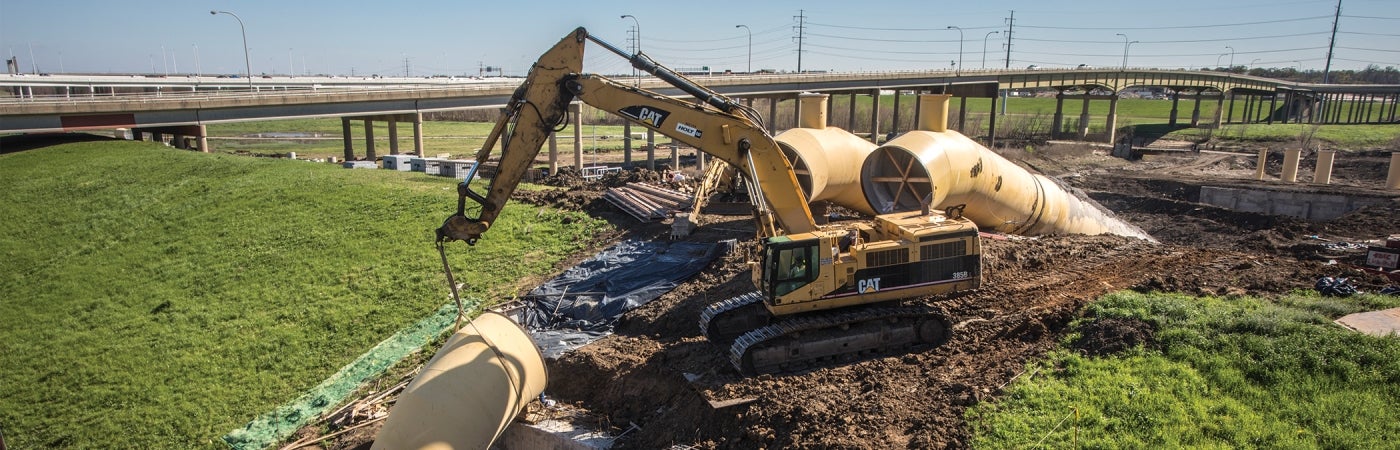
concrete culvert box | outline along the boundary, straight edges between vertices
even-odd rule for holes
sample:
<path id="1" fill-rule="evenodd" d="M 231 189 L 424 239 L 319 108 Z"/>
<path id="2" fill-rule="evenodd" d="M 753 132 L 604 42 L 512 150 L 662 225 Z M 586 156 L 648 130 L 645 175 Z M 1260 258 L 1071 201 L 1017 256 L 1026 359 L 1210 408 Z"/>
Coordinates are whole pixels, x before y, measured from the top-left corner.
<path id="1" fill-rule="evenodd" d="M 443 161 L 441 158 L 412 158 L 410 160 L 411 170 L 415 172 L 420 172 L 431 175 L 438 175 L 440 172 L 440 167 Z"/>
<path id="2" fill-rule="evenodd" d="M 411 160 L 413 157 L 409 155 L 387 155 L 382 157 L 383 165 L 383 169 L 401 171 L 408 171 L 412 170 Z"/>

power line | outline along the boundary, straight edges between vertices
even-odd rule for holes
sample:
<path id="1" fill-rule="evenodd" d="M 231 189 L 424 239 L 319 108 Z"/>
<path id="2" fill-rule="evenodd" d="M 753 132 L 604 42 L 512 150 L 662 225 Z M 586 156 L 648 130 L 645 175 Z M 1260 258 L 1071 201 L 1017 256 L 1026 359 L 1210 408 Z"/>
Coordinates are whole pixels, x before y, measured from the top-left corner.
<path id="1" fill-rule="evenodd" d="M 839 50 L 844 50 L 868 53 L 906 54 L 923 55 L 955 55 L 958 53 L 952 52 L 928 52 L 906 51 L 884 50 L 880 50 L 862 49 L 822 45 L 816 44 L 808 44 L 809 47 Z"/>
<path id="2" fill-rule="evenodd" d="M 1295 48 L 1271 50 L 1245 51 L 1235 52 L 1240 55 L 1275 53 L 1297 51 L 1316 50 L 1326 48 L 1326 46 L 1318 46 L 1316 47 Z M 1025 52 L 1030 54 L 1041 55 L 1064 56 L 1103 57 L 1108 57 L 1119 56 L 1116 54 L 1095 54 L 1073 53 L 1041 52 Z M 1166 54 L 1156 54 L 1142 55 L 1142 57 L 1187 57 L 1210 56 L 1215 56 L 1220 53 L 1211 52 L 1209 53 Z"/>
<path id="3" fill-rule="evenodd" d="M 1355 50 L 1373 51 L 1382 52 L 1396 53 L 1400 53 L 1400 50 L 1390 49 L 1381 49 L 1365 48 L 1355 47 L 1337 46 L 1336 48 Z"/>
<path id="4" fill-rule="evenodd" d="M 855 37 L 832 35 L 813 33 L 806 33 L 810 36 L 824 37 L 829 38 L 847 40 L 878 42 L 920 43 L 944 43 L 959 42 L 956 40 L 920 40 L 898 39 L 861 38 Z"/>
<path id="5" fill-rule="evenodd" d="M 1331 16 L 1314 16 L 1301 18 L 1270 20 L 1266 21 L 1232 23 L 1224 24 L 1196 25 L 1171 26 L 1151 27 L 1132 26 L 1126 27 L 1069 27 L 1047 26 L 1021 25 L 1025 28 L 1044 29 L 1083 30 L 1156 30 L 1179 29 L 1191 29 L 1225 27 L 1231 27 L 1249 25 L 1270 24 L 1313 20 L 1333 17 Z"/>
<path id="6" fill-rule="evenodd" d="M 1400 20 L 1400 17 L 1391 17 L 1369 16 L 1364 16 L 1344 15 L 1340 15 L 1340 17 L 1354 18 L 1363 19 L 1390 20 Z"/>
<path id="7" fill-rule="evenodd" d="M 873 31 L 887 31 L 910 32 L 937 31 L 946 31 L 946 28 L 892 28 L 870 27 L 848 26 L 808 22 L 808 25 L 813 26 L 824 27 Z M 998 29 L 1000 26 L 985 26 L 983 27 L 961 27 L 965 30 Z"/>
<path id="8" fill-rule="evenodd" d="M 1246 37 L 1237 37 L 1206 39 L 1180 40 L 1166 40 L 1160 41 L 1140 40 L 1141 44 L 1191 43 L 1208 42 L 1217 42 L 1282 38 L 1315 35 L 1327 34 L 1327 32 L 1315 32 L 1311 33 L 1297 33 L 1281 35 Z M 1025 41 L 1045 42 L 1081 43 L 1096 44 L 1109 44 L 1122 45 L 1121 41 L 1070 40 L 1025 38 L 1023 37 L 1018 39 Z"/>

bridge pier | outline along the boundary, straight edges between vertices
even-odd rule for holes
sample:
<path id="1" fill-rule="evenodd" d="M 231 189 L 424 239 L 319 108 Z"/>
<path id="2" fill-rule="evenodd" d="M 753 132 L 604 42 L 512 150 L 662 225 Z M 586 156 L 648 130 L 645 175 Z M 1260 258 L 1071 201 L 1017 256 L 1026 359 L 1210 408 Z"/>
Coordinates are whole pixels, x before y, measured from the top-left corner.
<path id="1" fill-rule="evenodd" d="M 355 159 L 354 152 L 352 130 L 349 117 L 341 117 L 342 127 L 343 155 L 345 161 L 351 161 Z"/>
<path id="2" fill-rule="evenodd" d="M 871 118 L 870 141 L 878 145 L 880 143 L 879 136 L 879 132 L 880 93 L 879 89 L 876 89 L 871 92 L 872 98 Z"/>
<path id="3" fill-rule="evenodd" d="M 548 161 L 549 159 L 548 168 L 548 174 L 551 176 L 558 174 L 558 141 L 556 132 L 551 131 L 548 143 Z"/>
<path id="4" fill-rule="evenodd" d="M 1063 90 L 1057 90 L 1056 97 L 1056 108 L 1053 116 L 1051 133 L 1052 139 L 1059 139 L 1063 130 L 1063 121 L 1064 117 L 1063 113 L 1064 95 Z"/>
<path id="5" fill-rule="evenodd" d="M 1082 109 L 1079 119 L 1077 137 L 1080 139 L 1086 139 L 1089 132 L 1089 119 L 1090 95 L 1087 90 L 1083 96 Z"/>
<path id="6" fill-rule="evenodd" d="M 1200 117 L 1201 112 L 1200 107 L 1202 95 L 1202 91 L 1198 91 L 1194 97 L 1194 102 L 1193 109 L 1190 121 L 1190 125 L 1193 127 L 1199 127 Z"/>
<path id="7" fill-rule="evenodd" d="M 655 133 L 653 129 L 649 128 L 647 130 L 647 150 L 648 168 L 654 171 L 656 170 L 655 151 L 656 146 L 655 143 Z"/>
<path id="8" fill-rule="evenodd" d="M 1111 144 L 1116 142 L 1116 110 L 1119 97 L 1116 93 L 1109 98 L 1109 110 L 1106 117 L 1107 142 Z"/>
<path id="9" fill-rule="evenodd" d="M 365 133 L 366 155 L 367 160 L 372 161 L 376 161 L 376 156 L 374 136 L 373 120 L 368 118 L 363 121 Z"/>
<path id="10" fill-rule="evenodd" d="M 189 140 L 194 138 L 198 150 L 205 153 L 210 152 L 207 136 L 207 129 L 205 125 L 184 125 L 180 126 L 152 127 L 138 128 L 134 127 L 131 129 L 133 140 L 141 141 L 146 133 L 150 134 L 152 142 L 164 143 L 164 138 L 167 134 L 171 136 L 170 146 L 179 149 L 190 149 Z"/>
<path id="11" fill-rule="evenodd" d="M 390 153 L 392 155 L 399 155 L 398 131 L 397 127 L 398 121 L 396 117 L 390 116 L 387 121 L 387 125 L 389 141 Z"/>
<path id="12" fill-rule="evenodd" d="M 1213 122 L 1213 128 L 1217 129 L 1221 128 L 1222 122 L 1223 108 L 1225 96 L 1223 91 L 1221 95 L 1217 100 L 1217 105 L 1216 109 L 1214 113 Z"/>
<path id="13" fill-rule="evenodd" d="M 569 104 L 568 109 L 571 117 L 573 117 L 574 159 L 574 166 L 581 174 L 583 168 L 582 127 L 581 103 L 576 101 Z"/>
<path id="14" fill-rule="evenodd" d="M 624 134 L 623 139 L 624 149 L 624 157 L 623 166 L 630 168 L 632 161 L 632 155 L 633 145 L 631 121 L 627 120 L 623 120 L 623 130 Z"/>
<path id="15" fill-rule="evenodd" d="M 1172 96 L 1172 105 L 1169 117 L 1169 126 L 1173 128 L 1177 127 L 1178 117 L 1178 105 L 1180 97 L 1180 92 L 1174 89 Z"/>

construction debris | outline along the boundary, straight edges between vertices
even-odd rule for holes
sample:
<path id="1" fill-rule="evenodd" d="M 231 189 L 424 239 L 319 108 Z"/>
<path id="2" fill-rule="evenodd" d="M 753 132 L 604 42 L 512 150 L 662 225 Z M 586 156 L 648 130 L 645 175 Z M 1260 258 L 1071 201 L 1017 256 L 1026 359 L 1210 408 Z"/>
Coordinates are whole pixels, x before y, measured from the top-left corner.
<path id="1" fill-rule="evenodd" d="M 676 211 L 687 209 L 694 203 L 693 197 L 681 192 L 645 183 L 633 182 L 622 186 L 609 189 L 603 197 L 609 202 L 640 221 L 645 222 L 664 219 L 671 216 Z"/>

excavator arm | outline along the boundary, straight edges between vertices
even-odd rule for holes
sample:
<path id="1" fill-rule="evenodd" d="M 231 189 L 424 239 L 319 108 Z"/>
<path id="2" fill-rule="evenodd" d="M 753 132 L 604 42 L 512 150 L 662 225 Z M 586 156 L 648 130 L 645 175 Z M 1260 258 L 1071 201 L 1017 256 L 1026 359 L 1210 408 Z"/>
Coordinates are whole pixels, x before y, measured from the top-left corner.
<path id="1" fill-rule="evenodd" d="M 791 166 L 770 134 L 758 123 L 756 113 L 738 103 L 694 83 L 641 54 L 629 55 L 579 28 L 550 49 L 535 63 L 525 81 L 514 93 L 501 117 L 477 155 L 478 166 L 490 160 L 497 142 L 503 139 L 497 170 L 484 195 L 470 189 L 475 170 L 460 183 L 458 209 L 437 231 L 440 240 L 461 240 L 473 245 L 490 227 L 522 179 L 548 137 L 566 117 L 568 104 L 576 98 L 590 105 L 618 115 L 737 166 L 760 187 L 764 201 L 758 217 L 767 235 L 810 232 L 818 229 Z M 582 73 L 584 42 L 590 40 L 630 60 L 634 66 L 654 75 L 698 99 L 696 104 L 621 84 L 601 76 Z"/>

